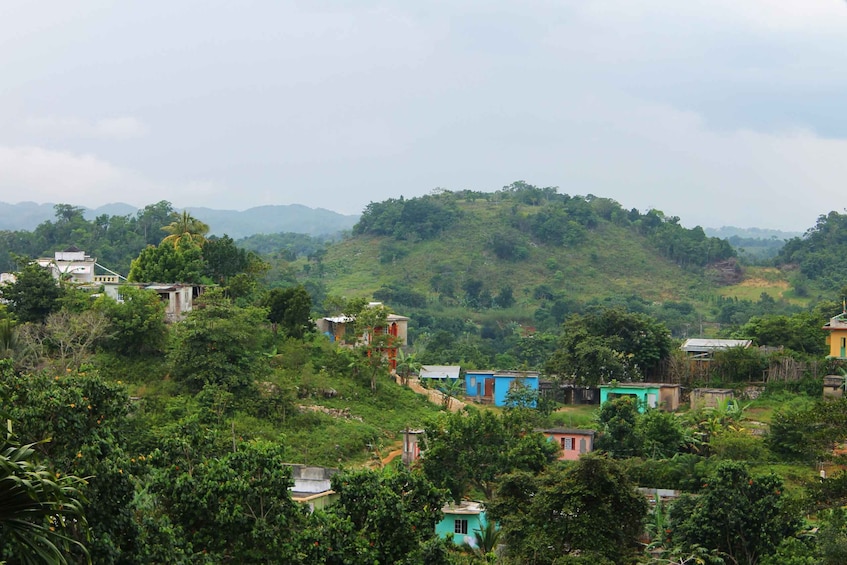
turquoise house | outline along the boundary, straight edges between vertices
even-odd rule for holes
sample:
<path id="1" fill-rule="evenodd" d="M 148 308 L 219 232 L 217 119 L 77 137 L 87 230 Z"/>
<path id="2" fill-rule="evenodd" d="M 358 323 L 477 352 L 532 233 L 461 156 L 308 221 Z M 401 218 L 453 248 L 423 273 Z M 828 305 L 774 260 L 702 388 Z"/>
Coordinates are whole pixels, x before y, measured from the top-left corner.
<path id="1" fill-rule="evenodd" d="M 600 385 L 600 401 L 601 405 L 609 400 L 626 396 L 637 398 L 639 412 L 643 412 L 650 408 L 656 408 L 668 411 L 674 411 L 679 408 L 680 392 L 680 385 L 676 384 L 652 383 L 620 383 L 613 385 Z"/>
<path id="2" fill-rule="evenodd" d="M 539 388 L 539 374 L 517 371 L 467 371 L 465 377 L 465 392 L 467 397 L 483 403 L 493 404 L 497 406 L 505 406 L 507 392 L 518 383 L 537 392 Z"/>
<path id="3" fill-rule="evenodd" d="M 444 515 L 443 519 L 436 524 L 435 532 L 441 539 L 447 539 L 449 534 L 452 534 L 453 543 L 457 545 L 469 545 L 473 548 L 476 544 L 474 532 L 482 530 L 487 522 L 483 503 L 476 501 L 463 501 L 459 504 L 449 503 L 442 508 Z"/>

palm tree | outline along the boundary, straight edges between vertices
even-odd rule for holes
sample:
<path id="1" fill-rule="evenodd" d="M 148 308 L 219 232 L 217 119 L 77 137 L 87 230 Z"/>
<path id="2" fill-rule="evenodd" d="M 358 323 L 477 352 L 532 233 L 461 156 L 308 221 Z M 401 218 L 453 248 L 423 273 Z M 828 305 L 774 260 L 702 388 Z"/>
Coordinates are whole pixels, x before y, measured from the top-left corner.
<path id="1" fill-rule="evenodd" d="M 477 556 L 485 559 L 496 550 L 500 537 L 501 532 L 494 521 L 487 521 L 478 529 L 474 529 L 474 541 L 475 543 L 474 552 Z"/>
<path id="2" fill-rule="evenodd" d="M 396 371 L 401 378 L 404 386 L 408 385 L 409 376 L 413 373 L 418 373 L 421 368 L 421 364 L 414 353 L 406 354 L 401 348 L 398 352 L 397 363 L 397 367 Z"/>
<path id="3" fill-rule="evenodd" d="M 209 231 L 209 226 L 203 222 L 193 217 L 185 210 L 173 220 L 169 225 L 160 228 L 170 234 L 163 239 L 162 243 L 171 243 L 176 247 L 181 240 L 186 237 L 201 246 L 206 242 L 205 236 Z"/>
<path id="4" fill-rule="evenodd" d="M 86 481 L 74 476 L 57 477 L 43 465 L 31 461 L 35 453 L 34 444 L 18 445 L 12 442 L 10 430 L 4 439 L 0 441 L 0 554 L 10 552 L 14 562 L 29 564 L 41 563 L 65 565 L 68 561 L 67 555 L 73 549 L 83 554 L 90 563 L 87 550 L 80 542 L 69 535 L 70 531 L 84 532 L 88 527 L 83 513 L 83 498 L 78 488 Z"/>

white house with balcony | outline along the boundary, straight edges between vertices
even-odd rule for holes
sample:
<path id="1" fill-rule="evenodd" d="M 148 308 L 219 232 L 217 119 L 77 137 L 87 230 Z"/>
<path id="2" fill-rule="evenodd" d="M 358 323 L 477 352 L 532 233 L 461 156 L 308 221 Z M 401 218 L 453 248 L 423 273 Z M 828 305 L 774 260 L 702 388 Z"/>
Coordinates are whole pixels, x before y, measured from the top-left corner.
<path id="1" fill-rule="evenodd" d="M 88 284 L 115 283 L 119 282 L 120 275 L 114 272 L 99 275 L 95 274 L 95 266 L 100 267 L 104 272 L 109 270 L 96 263 L 96 258 L 90 256 L 75 246 L 72 246 L 64 250 L 55 252 L 53 258 L 46 257 L 35 259 L 39 265 L 50 270 L 53 277 L 57 280 L 80 284 Z"/>

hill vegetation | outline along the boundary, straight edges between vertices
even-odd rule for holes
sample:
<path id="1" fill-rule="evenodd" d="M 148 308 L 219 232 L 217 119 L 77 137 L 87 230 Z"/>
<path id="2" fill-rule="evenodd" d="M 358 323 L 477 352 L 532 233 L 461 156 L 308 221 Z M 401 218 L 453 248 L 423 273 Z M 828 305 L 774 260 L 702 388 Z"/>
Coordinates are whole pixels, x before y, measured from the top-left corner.
<path id="1" fill-rule="evenodd" d="M 846 402 L 822 400 L 822 375 L 844 371 L 841 361 L 828 359 L 821 325 L 839 309 L 834 263 L 847 225 L 838 213 L 822 217 L 815 229 L 787 245 L 778 268 L 743 267 L 729 245 L 658 211 L 625 210 L 610 199 L 567 195 L 519 182 L 494 193 L 448 192 L 370 204 L 348 238 L 330 244 L 294 235 L 258 236 L 242 242 L 212 235 L 207 221 L 158 203 L 133 216 L 87 221 L 77 207 L 62 206 L 31 234 L 6 232 L 7 256 L 19 276 L 0 290 L 0 416 L 9 422 L 0 458 L 0 500 L 21 500 L 21 514 L 0 510 L 0 561 L 21 562 L 36 554 L 51 562 L 138 563 L 425 563 L 435 565 L 483 563 L 842 563 L 847 545 L 845 474 L 819 479 L 818 462 L 839 461 L 832 448 L 847 439 Z M 556 380 L 546 396 L 516 385 L 504 405 L 449 412 L 394 379 L 384 351 L 396 345 L 384 331 L 388 309 L 366 306 L 375 297 L 410 318 L 410 347 L 396 358 L 400 375 L 414 374 L 422 363 L 461 364 L 463 368 L 536 369 Z M 54 278 L 27 258 L 54 252 L 59 243 L 74 244 L 125 265 L 133 280 L 196 283 L 206 288 L 184 320 L 165 324 L 163 303 L 154 292 L 126 286 L 119 300 Z M 754 405 L 735 401 L 673 414 L 644 408 L 626 397 L 597 407 L 561 407 L 558 386 L 652 380 L 763 391 Z M 434 534 L 445 501 L 482 497 L 502 531 L 478 532 L 476 549 L 460 550 Z M 310 513 L 292 500 L 290 462 L 341 467 L 332 484 L 339 503 Z M 560 450 L 536 430 L 577 423 L 596 429 L 597 454 L 572 463 L 554 461 Z M 722 350 L 700 371 L 681 355 L 674 338 L 707 332 L 774 347 Z M 402 429 L 426 429 L 425 459 L 409 471 L 397 463 Z M 327 314 L 347 316 L 354 328 L 337 342 L 315 332 L 311 318 Z M 686 492 L 669 510 L 660 502 L 651 510 L 634 485 Z"/>

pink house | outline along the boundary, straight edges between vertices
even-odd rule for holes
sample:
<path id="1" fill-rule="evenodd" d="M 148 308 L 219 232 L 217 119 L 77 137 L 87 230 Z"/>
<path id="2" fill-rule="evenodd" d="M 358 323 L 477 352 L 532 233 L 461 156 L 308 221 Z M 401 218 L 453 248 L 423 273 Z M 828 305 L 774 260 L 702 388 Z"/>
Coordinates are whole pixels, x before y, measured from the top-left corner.
<path id="1" fill-rule="evenodd" d="M 581 454 L 593 451 L 593 443 L 595 431 L 588 429 L 576 429 L 554 428 L 540 431 L 551 441 L 555 441 L 562 451 L 559 460 L 577 460 Z"/>

